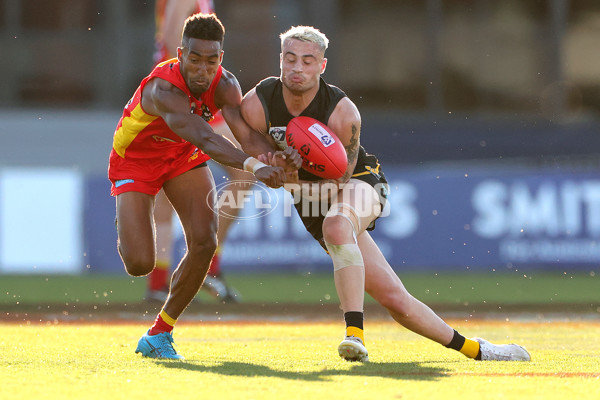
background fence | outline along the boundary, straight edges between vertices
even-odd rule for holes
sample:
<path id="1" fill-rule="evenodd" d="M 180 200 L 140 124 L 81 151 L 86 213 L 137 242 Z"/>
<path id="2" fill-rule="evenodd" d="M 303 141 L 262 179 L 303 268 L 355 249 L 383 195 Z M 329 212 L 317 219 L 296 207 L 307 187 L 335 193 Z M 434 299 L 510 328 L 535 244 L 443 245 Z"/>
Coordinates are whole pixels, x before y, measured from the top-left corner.
<path id="1" fill-rule="evenodd" d="M 236 74 L 245 92 L 267 75 L 278 75 L 279 34 L 291 25 L 308 24 L 318 26 L 331 40 L 326 80 L 343 88 L 360 108 L 363 118 L 362 145 L 379 156 L 392 186 L 392 215 L 379 221 L 375 236 L 395 267 L 409 269 L 586 268 L 599 262 L 598 237 L 600 233 L 598 163 L 599 134 L 600 70 L 600 3 L 587 0 L 518 0 L 336 1 L 216 0 L 216 12 L 227 27 L 224 66 Z M 0 273 L 59 271 L 74 273 L 86 271 L 122 272 L 115 246 L 114 199 L 110 198 L 105 173 L 113 132 L 123 106 L 152 65 L 155 2 L 138 0 L 0 0 L 0 45 L 4 52 L 0 104 Z M 328 260 L 302 230 L 296 218 L 285 218 L 275 210 L 266 219 L 240 221 L 233 229 L 223 255 L 224 267 L 242 271 L 285 268 L 290 270 L 327 268 Z"/>

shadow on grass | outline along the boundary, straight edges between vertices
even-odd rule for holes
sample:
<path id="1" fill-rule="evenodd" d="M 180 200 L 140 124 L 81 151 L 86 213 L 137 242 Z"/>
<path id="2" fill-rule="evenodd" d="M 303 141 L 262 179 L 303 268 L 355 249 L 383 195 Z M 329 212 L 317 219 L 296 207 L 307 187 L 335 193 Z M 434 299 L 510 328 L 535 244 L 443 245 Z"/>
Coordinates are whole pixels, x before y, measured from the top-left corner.
<path id="1" fill-rule="evenodd" d="M 299 372 L 276 370 L 264 365 L 236 362 L 223 362 L 217 365 L 206 366 L 199 362 L 187 361 L 178 362 L 174 361 L 155 360 L 154 362 L 167 368 L 181 369 L 190 371 L 207 372 L 230 376 L 251 377 L 274 377 L 295 380 L 320 381 L 332 376 L 342 375 L 368 377 L 385 377 L 394 379 L 426 381 L 435 380 L 446 376 L 448 369 L 428 366 L 415 362 L 405 363 L 358 363 L 352 366 L 350 370 L 342 369 L 328 369 L 312 372 Z"/>

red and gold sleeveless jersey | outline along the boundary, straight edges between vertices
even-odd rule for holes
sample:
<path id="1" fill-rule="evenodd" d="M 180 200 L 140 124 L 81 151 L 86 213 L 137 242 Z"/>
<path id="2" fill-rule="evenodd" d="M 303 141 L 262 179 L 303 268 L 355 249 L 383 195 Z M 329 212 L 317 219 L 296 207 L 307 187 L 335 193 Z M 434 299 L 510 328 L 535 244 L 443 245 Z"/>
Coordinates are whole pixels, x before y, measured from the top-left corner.
<path id="1" fill-rule="evenodd" d="M 181 138 L 169 128 L 165 121 L 160 117 L 146 113 L 141 106 L 141 97 L 144 87 L 151 79 L 158 78 L 166 80 L 188 95 L 190 106 L 190 112 L 198 115 L 206 121 L 211 121 L 218 109 L 214 102 L 214 95 L 222 74 L 222 66 L 218 67 L 217 73 L 208 90 L 202 94 L 200 99 L 195 98 L 187 86 L 180 72 L 178 59 L 171 59 L 156 66 L 150 75 L 144 78 L 131 99 L 124 108 L 123 114 L 116 128 L 113 139 L 113 148 L 111 152 L 111 167 L 117 167 L 121 162 L 116 159 L 144 164 L 152 164 L 164 162 L 168 163 L 170 159 L 175 159 L 189 153 L 190 148 L 195 149 L 194 145 Z M 211 158 L 199 149 L 198 154 L 205 161 Z"/>

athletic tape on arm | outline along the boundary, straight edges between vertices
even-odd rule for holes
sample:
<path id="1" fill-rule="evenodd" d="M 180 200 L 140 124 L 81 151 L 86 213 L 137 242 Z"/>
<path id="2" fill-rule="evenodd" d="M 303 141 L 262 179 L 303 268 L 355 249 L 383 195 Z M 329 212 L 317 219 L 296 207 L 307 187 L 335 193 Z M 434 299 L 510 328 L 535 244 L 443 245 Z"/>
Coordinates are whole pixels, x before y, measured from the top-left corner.
<path id="1" fill-rule="evenodd" d="M 243 165 L 243 169 L 246 171 L 251 172 L 255 174 L 257 170 L 263 167 L 266 167 L 267 165 L 261 162 L 257 159 L 253 157 L 249 157 L 244 161 Z"/>

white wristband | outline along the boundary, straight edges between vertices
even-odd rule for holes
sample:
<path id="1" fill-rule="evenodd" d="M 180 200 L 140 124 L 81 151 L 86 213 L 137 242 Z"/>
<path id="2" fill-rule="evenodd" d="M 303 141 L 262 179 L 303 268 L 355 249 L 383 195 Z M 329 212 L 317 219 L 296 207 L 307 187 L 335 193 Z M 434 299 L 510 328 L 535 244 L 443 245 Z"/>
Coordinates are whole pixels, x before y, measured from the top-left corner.
<path id="1" fill-rule="evenodd" d="M 254 175 L 258 169 L 268 166 L 255 158 L 253 157 L 249 157 L 244 161 L 243 166 L 244 171 L 252 172 Z"/>

